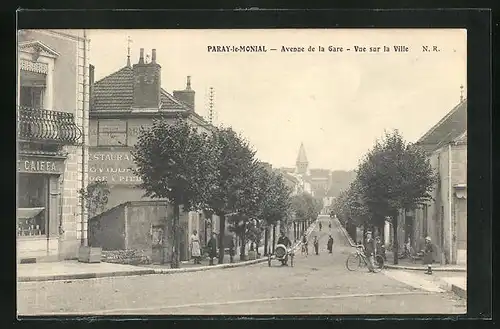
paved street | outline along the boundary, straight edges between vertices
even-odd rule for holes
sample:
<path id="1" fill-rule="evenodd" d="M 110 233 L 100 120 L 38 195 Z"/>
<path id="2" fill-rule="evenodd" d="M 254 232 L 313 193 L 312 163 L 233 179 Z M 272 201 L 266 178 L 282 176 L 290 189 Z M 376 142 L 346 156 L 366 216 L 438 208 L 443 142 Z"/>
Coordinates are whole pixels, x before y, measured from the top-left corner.
<path id="1" fill-rule="evenodd" d="M 350 251 L 345 238 L 334 222 L 331 233 L 334 239 L 334 254 L 327 254 L 326 249 L 329 216 L 320 216 L 324 230 L 312 232 L 320 237 L 320 256 L 313 255 L 311 238 L 309 257 L 297 255 L 294 267 L 282 267 L 275 261 L 270 268 L 266 263 L 245 267 L 168 275 L 153 275 L 65 281 L 18 283 L 18 315 L 78 314 L 113 315 L 126 314 L 334 314 L 466 313 L 466 302 L 449 292 L 440 292 L 437 287 L 413 284 L 410 279 L 406 285 L 404 275 L 379 273 L 373 274 L 366 271 L 350 272 L 345 269 L 345 260 Z"/>

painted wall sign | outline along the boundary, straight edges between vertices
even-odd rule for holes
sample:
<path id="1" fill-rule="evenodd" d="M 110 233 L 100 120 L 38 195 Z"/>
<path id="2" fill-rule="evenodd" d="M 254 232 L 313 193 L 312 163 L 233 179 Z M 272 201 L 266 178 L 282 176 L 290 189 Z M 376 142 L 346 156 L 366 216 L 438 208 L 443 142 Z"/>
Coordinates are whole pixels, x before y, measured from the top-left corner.
<path id="1" fill-rule="evenodd" d="M 64 172 L 64 159 L 58 159 L 39 157 L 28 157 L 24 156 L 19 158 L 18 163 L 18 171 L 26 173 L 39 173 L 56 174 L 60 174 Z"/>
<path id="2" fill-rule="evenodd" d="M 142 181 L 139 177 L 135 176 L 132 170 L 135 166 L 132 155 L 129 152 L 121 150 L 115 151 L 105 151 L 91 150 L 89 156 L 89 181 L 106 180 L 109 185 L 134 185 L 138 184 Z"/>

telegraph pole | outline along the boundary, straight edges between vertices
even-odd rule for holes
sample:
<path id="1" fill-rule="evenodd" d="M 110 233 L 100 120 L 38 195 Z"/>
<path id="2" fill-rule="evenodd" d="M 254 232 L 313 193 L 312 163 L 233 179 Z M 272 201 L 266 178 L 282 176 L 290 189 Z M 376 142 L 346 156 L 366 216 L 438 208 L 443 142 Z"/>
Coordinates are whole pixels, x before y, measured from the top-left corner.
<path id="1" fill-rule="evenodd" d="M 215 94 L 214 89 L 215 88 L 211 87 L 209 88 L 208 107 L 209 124 L 213 124 L 214 118 L 214 110 Z"/>

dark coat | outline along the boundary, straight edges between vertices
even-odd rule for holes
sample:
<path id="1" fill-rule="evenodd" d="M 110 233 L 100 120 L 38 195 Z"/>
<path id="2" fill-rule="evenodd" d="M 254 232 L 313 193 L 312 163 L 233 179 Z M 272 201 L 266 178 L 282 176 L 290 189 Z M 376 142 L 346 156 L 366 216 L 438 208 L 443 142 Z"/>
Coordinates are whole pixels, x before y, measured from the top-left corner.
<path id="1" fill-rule="evenodd" d="M 234 239 L 231 239 L 229 245 L 229 252 L 230 256 L 234 256 L 235 254 L 235 243 Z"/>
<path id="2" fill-rule="evenodd" d="M 277 244 L 282 244 L 286 246 L 286 247 L 290 247 L 291 246 L 291 242 L 289 238 L 285 236 L 280 236 L 282 237 L 279 237 Z"/>
<path id="3" fill-rule="evenodd" d="M 365 242 L 365 251 L 367 256 L 373 255 L 375 254 L 376 244 L 374 239 L 372 237 L 371 239 L 367 239 Z"/>
<path id="4" fill-rule="evenodd" d="M 427 265 L 428 264 L 432 264 L 433 262 L 433 255 L 434 249 L 432 243 L 426 243 L 425 246 L 424 252 L 423 263 Z"/>
<path id="5" fill-rule="evenodd" d="M 333 246 L 333 238 L 330 237 L 328 240 L 327 245 L 328 249 L 331 249 Z"/>
<path id="6" fill-rule="evenodd" d="M 207 244 L 208 250 L 208 256 L 212 258 L 215 258 L 217 254 L 217 239 L 213 237 L 211 237 Z"/>

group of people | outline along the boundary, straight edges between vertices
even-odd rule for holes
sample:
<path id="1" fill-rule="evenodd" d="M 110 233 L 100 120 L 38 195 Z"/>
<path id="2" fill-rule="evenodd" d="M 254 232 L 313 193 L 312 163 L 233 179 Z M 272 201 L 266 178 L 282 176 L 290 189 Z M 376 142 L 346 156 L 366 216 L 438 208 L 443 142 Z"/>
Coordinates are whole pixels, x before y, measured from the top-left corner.
<path id="1" fill-rule="evenodd" d="M 302 254 L 307 256 L 309 254 L 308 241 L 307 236 L 305 233 L 302 237 L 301 242 L 301 246 L 302 244 L 301 250 Z M 313 236 L 313 247 L 316 255 L 319 255 L 319 241 L 317 236 Z M 330 254 L 333 252 L 333 238 L 331 234 L 330 233 L 327 243 L 327 249 Z"/>

